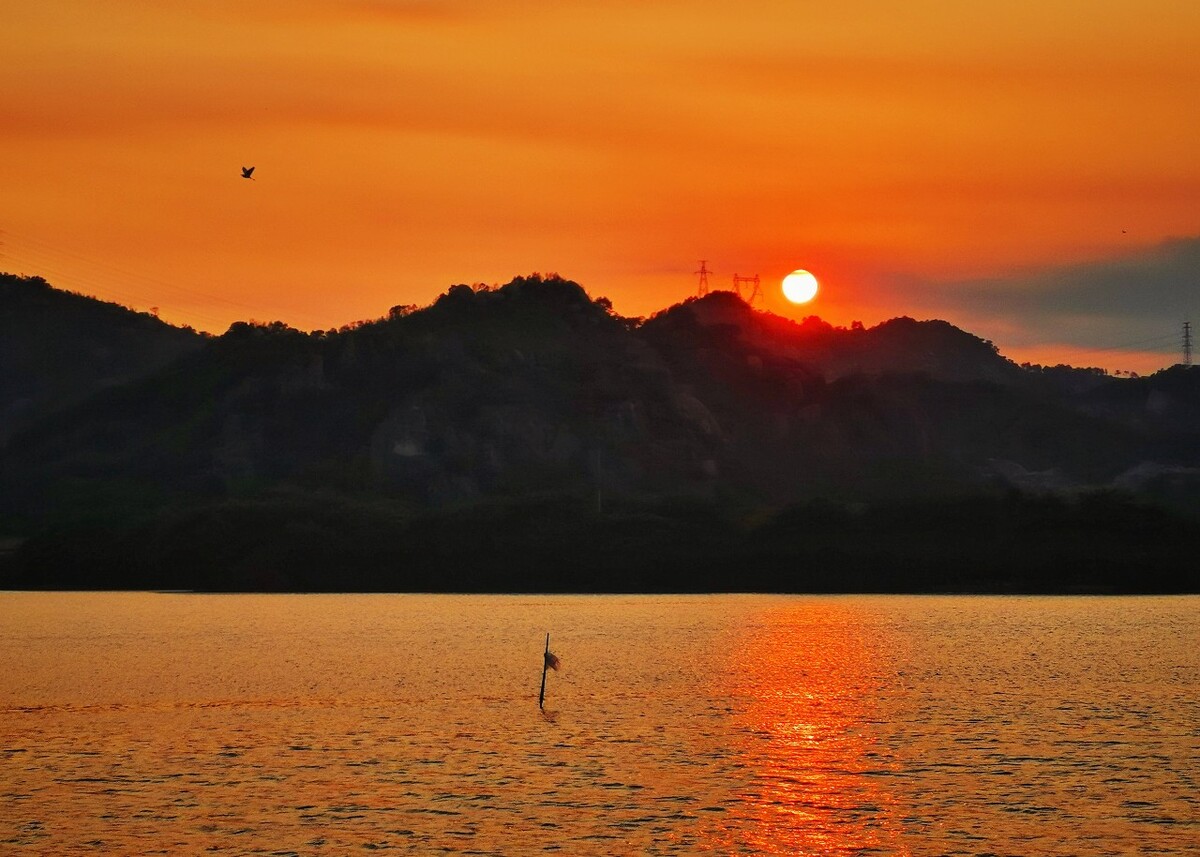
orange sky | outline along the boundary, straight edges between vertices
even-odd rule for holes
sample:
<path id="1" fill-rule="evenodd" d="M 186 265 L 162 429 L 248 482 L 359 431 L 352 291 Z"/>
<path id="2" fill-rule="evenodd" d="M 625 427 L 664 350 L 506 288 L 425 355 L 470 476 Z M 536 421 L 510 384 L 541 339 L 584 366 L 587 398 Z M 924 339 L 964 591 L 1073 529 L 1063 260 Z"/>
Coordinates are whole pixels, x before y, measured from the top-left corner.
<path id="1" fill-rule="evenodd" d="M 1178 0 L 880 2 L 583 0 L 540 4 L 527 0 L 202 0 L 173 4 L 121 0 L 16 0 L 4 6 L 5 54 L 0 76 L 0 270 L 44 275 L 50 282 L 220 333 L 235 319 L 283 320 L 308 330 L 379 316 L 395 303 L 427 304 L 454 282 L 500 282 L 531 271 L 558 271 L 630 316 L 651 313 L 694 293 L 697 262 L 706 258 L 719 288 L 735 273 L 758 274 L 771 286 L 762 307 L 784 314 L 873 323 L 898 315 L 942 317 L 996 342 L 1008 356 L 1146 371 L 1176 360 L 1181 321 L 1200 322 L 1191 240 L 1200 237 L 1200 4 Z M 777 282 L 797 266 L 816 272 L 824 291 L 804 309 L 785 306 Z M 1116 265 L 1139 299 L 1093 291 L 1088 278 Z M 1153 352 L 1144 358 L 1110 348 L 1131 343 Z M 242 166 L 257 166 L 254 183 L 238 178 Z"/>

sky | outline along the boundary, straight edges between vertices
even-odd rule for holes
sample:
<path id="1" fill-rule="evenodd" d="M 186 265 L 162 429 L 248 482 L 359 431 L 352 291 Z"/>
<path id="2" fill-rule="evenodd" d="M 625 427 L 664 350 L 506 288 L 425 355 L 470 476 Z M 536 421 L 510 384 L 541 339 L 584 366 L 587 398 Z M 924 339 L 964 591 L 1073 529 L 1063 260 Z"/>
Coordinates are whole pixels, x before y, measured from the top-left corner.
<path id="1" fill-rule="evenodd" d="M 993 342 L 1012 359 L 1147 372 L 1179 361 L 1183 321 L 1200 324 L 1200 6 L 1191 0 L 939 0 L 811 2 L 807 0 L 342 0 L 192 0 L 186 3 L 103 0 L 9 0 L 0 9 L 5 45 L 0 81 L 0 271 L 40 275 L 55 284 L 219 334 L 234 320 L 280 320 L 309 331 L 379 317 L 395 304 L 427 305 L 454 283 L 500 283 L 534 271 L 568 276 L 627 316 L 649 315 L 696 293 L 699 261 L 706 260 L 712 288 L 730 288 L 733 275 L 760 275 L 764 309 L 796 319 L 815 314 L 839 326 L 897 317 L 943 318 Z M 814 272 L 822 287 L 813 303 L 793 307 L 779 294 L 781 277 L 800 267 Z"/>

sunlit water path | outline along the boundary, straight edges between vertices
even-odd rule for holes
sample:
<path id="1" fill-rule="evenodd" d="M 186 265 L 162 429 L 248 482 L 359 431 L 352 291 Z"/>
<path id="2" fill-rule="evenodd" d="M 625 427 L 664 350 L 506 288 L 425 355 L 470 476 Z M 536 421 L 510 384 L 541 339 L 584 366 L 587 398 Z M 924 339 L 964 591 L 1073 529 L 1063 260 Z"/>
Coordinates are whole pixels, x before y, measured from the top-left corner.
<path id="1" fill-rule="evenodd" d="M 561 854 L 1195 854 L 1200 833 L 1200 598 L 424 596 L 250 596 L 0 593 L 0 852 L 8 854 L 151 853 L 337 854 L 389 849 L 398 853 Z M 545 632 L 565 666 L 548 678 L 546 711 L 536 707 Z"/>

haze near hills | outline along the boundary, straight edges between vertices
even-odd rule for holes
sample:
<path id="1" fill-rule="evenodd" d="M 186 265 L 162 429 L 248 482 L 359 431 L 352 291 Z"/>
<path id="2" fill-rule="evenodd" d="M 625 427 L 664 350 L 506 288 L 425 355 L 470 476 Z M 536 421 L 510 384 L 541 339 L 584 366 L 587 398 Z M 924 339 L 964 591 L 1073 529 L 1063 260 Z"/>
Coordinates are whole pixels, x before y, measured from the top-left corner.
<path id="1" fill-rule="evenodd" d="M 1017 367 L 988 343 L 943 321 L 893 320 L 872 328 L 838 329 L 813 318 L 797 323 L 751 309 L 729 292 L 686 301 L 643 321 L 621 318 L 570 280 L 534 275 L 491 290 L 455 285 L 426 309 L 396 307 L 382 320 L 310 334 L 280 325 L 235 324 L 220 338 L 172 328 L 152 318 L 7 275 L 1 280 L 0 356 L 22 371 L 0 386 L 0 515 L 10 552 L 0 585 L 236 589 L 535 590 L 878 590 L 1195 591 L 1196 575 L 1176 563 L 1197 547 L 1200 374 L 1180 367 L 1140 379 L 1113 379 L 1088 369 Z"/>

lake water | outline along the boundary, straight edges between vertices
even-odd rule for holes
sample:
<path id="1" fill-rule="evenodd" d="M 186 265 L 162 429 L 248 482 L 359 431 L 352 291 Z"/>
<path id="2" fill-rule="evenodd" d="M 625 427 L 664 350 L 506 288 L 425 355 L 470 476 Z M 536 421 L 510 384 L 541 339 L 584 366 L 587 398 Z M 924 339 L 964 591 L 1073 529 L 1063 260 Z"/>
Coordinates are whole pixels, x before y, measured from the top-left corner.
<path id="1" fill-rule="evenodd" d="M 0 852 L 8 854 L 346 854 L 380 850 L 419 854 L 1195 854 L 1200 848 L 1200 598 L 435 596 L 403 595 L 332 596 L 0 593 Z M 548 676 L 545 712 L 536 705 L 545 632 L 564 669 Z"/>

